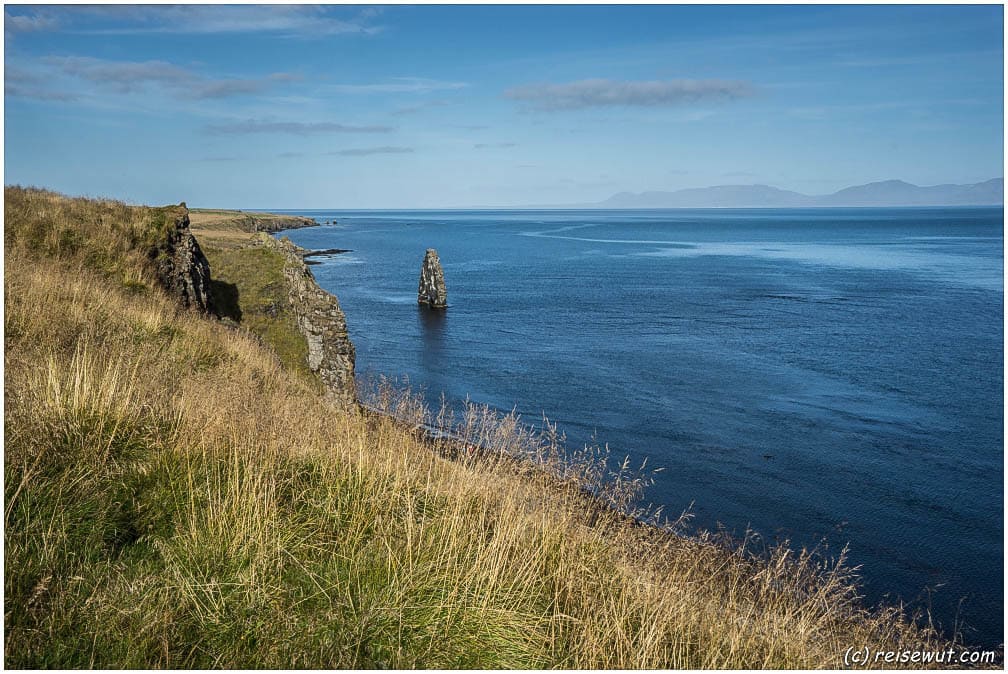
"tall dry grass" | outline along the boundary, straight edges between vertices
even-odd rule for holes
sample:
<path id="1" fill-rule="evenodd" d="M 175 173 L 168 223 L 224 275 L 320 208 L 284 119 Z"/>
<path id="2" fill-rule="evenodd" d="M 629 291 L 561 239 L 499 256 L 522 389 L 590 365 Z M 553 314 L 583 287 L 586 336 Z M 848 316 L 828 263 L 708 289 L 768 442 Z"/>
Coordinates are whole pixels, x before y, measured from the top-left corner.
<path id="1" fill-rule="evenodd" d="M 937 648 L 944 643 L 891 609 L 869 611 L 859 604 L 851 573 L 842 566 L 781 548 L 754 554 L 746 546 L 726 547 L 713 536 L 683 537 L 662 528 L 641 526 L 617 509 L 642 484 L 632 471 L 613 478 L 598 452 L 567 452 L 553 431 L 533 433 L 512 416 L 502 418 L 483 408 L 430 414 L 414 396 L 386 387 L 372 400 L 383 414 L 337 412 L 302 378 L 291 375 L 257 339 L 176 310 L 162 294 L 139 295 L 109 283 L 107 274 L 43 257 L 25 257 L 16 245 L 7 250 L 5 285 L 5 664 L 10 667 L 781 668 L 841 666 L 846 647 Z M 440 440 L 418 430 L 426 426 L 441 431 Z"/>

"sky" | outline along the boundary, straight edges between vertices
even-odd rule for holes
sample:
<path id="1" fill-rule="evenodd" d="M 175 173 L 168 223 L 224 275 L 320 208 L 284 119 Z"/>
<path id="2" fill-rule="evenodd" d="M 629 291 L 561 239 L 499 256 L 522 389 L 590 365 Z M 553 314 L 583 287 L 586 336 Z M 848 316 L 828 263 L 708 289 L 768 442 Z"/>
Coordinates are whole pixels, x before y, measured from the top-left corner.
<path id="1" fill-rule="evenodd" d="M 75 195 L 113 197 L 127 202 L 252 209 L 502 207 L 599 202 L 615 193 L 739 184 L 764 184 L 814 195 L 872 181 L 900 179 L 916 184 L 973 183 L 1003 176 L 1003 6 L 948 6 L 716 6 L 154 5 L 56 6 L 6 5 L 4 21 L 4 184 L 36 185 Z"/>

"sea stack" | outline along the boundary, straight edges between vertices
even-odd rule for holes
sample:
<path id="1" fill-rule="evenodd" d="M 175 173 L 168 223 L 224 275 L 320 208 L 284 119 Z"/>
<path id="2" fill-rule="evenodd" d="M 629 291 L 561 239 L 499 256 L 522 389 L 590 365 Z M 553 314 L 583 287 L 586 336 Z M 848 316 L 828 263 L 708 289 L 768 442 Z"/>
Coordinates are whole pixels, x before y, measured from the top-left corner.
<path id="1" fill-rule="evenodd" d="M 443 271 L 436 249 L 427 249 L 420 274 L 418 293 L 418 304 L 428 304 L 431 308 L 447 308 L 447 294 Z"/>

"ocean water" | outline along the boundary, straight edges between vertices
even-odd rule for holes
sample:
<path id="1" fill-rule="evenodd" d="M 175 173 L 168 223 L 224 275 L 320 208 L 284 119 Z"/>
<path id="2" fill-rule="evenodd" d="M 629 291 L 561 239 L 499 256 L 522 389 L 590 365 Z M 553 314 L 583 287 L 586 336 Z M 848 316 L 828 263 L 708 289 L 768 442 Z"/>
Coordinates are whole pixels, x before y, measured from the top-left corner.
<path id="1" fill-rule="evenodd" d="M 991 646 L 1003 642 L 1003 214 L 999 208 L 928 208 L 584 211 L 296 211 L 338 224 L 283 233 L 305 248 L 351 248 L 312 267 L 320 285 L 339 296 L 357 352 L 357 373 L 405 376 L 435 401 L 443 391 L 452 400 L 473 399 L 537 422 L 545 412 L 575 444 L 597 439 L 615 451 L 665 468 L 645 497 L 673 514 L 691 507 L 695 525 L 743 533 L 750 527 L 768 541 L 788 539 L 796 546 L 826 545 L 832 555 L 849 543 L 851 563 L 860 565 L 867 601 L 900 601 L 928 609 L 945 630 L 961 629 L 968 643 Z M 449 309 L 440 314 L 416 306 L 416 288 L 421 263 L 427 247 L 438 248 L 447 280 Z"/>

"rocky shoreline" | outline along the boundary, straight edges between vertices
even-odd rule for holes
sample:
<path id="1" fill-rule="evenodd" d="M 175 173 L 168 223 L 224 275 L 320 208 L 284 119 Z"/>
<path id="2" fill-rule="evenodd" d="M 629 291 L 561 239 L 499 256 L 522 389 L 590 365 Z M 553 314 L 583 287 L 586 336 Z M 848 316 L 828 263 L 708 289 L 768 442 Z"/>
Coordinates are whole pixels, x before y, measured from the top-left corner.
<path id="1" fill-rule="evenodd" d="M 263 213 L 250 213 L 246 215 L 250 222 L 250 231 L 254 233 L 263 232 L 272 234 L 280 231 L 317 226 L 321 225 L 313 218 L 304 216 L 282 215 Z"/>

